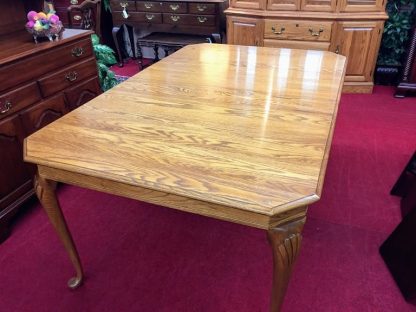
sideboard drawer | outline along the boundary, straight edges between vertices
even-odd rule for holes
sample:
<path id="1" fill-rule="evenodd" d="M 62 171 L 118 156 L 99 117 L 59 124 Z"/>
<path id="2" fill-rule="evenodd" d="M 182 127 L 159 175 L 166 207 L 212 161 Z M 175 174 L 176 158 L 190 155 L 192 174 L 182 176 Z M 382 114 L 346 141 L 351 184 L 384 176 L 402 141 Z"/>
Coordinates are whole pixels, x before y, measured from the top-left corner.
<path id="1" fill-rule="evenodd" d="M 123 11 L 124 7 L 126 8 L 127 12 L 134 11 L 136 11 L 136 5 L 135 1 L 119 0 L 111 0 L 110 5 L 112 11 Z"/>
<path id="2" fill-rule="evenodd" d="M 289 20 L 271 20 L 265 19 L 265 31 L 264 38 L 271 39 L 299 40 L 316 41 L 322 41 L 329 42 L 331 37 L 332 22 L 303 21 Z"/>
<path id="3" fill-rule="evenodd" d="M 163 22 L 166 24 L 182 25 L 205 26 L 214 26 L 216 21 L 214 15 L 201 15 L 179 14 L 168 14 L 164 13 L 163 16 Z"/>
<path id="4" fill-rule="evenodd" d="M 42 78 L 38 81 L 40 86 L 41 91 L 44 97 L 49 96 L 59 91 L 76 84 L 81 81 L 92 76 L 96 75 L 97 67 L 95 57 L 87 60 L 70 67 L 68 67 L 51 75 Z"/>
<path id="5" fill-rule="evenodd" d="M 126 21 L 140 23 L 153 23 L 158 24 L 162 23 L 162 14 L 160 13 L 146 12 L 136 12 L 130 13 L 128 18 L 127 20 L 122 17 L 121 14 L 116 14 L 122 12 L 114 12 L 112 13 L 117 15 L 113 15 L 113 20 L 115 25 L 118 24 L 122 24 L 126 22 Z"/>
<path id="6" fill-rule="evenodd" d="M 40 53 L 32 57 L 23 58 L 22 60 L 17 63 L 8 66 L 0 67 L 0 91 L 10 88 L 50 72 L 56 70 L 56 64 L 60 64 L 61 67 L 66 65 L 89 57 L 93 54 L 91 42 L 90 38 L 78 42 L 66 45 L 60 48 L 44 53 Z"/>
<path id="7" fill-rule="evenodd" d="M 171 13 L 187 13 L 187 5 L 186 3 L 172 2 L 163 2 L 162 5 L 162 12 Z"/>
<path id="8" fill-rule="evenodd" d="M 189 6 L 189 13 L 194 14 L 215 14 L 216 10 L 215 8 L 216 8 L 215 4 L 211 3 L 190 3 Z"/>
<path id="9" fill-rule="evenodd" d="M 41 98 L 36 82 L 34 82 L 15 89 L 11 91 L 0 95 L 0 119 L 1 119 L 22 109 L 40 100 Z"/>
<path id="10" fill-rule="evenodd" d="M 265 39 L 264 40 L 264 47 L 283 48 L 293 49 L 314 50 L 329 51 L 330 43 L 328 42 L 305 41 L 287 40 Z"/>
<path id="11" fill-rule="evenodd" d="M 162 3 L 158 2 L 150 2 L 152 1 L 145 2 L 140 1 L 136 2 L 136 7 L 137 11 L 154 12 L 161 12 L 162 8 Z"/>

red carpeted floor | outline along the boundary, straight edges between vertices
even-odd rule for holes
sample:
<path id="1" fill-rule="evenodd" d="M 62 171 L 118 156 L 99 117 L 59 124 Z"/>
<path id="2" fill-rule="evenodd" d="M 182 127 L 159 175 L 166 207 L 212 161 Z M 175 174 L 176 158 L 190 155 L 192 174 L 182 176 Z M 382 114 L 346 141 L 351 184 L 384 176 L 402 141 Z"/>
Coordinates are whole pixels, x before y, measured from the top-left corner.
<path id="1" fill-rule="evenodd" d="M 12 236 L 0 246 L 0 311 L 139 311 L 143 312 L 202 311 L 210 312 L 229 311 L 247 312 L 268 311 L 272 266 L 270 250 L 263 231 L 70 186 L 65 186 L 58 191 L 62 205 L 85 267 L 86 275 L 85 285 L 74 292 L 66 289 L 66 280 L 74 273 L 67 256 L 39 205 L 35 205 L 16 225 Z M 320 311 L 387 311 L 415 311 L 416 307 L 405 302 L 378 253 L 379 246 L 400 221 L 399 199 L 389 195 L 390 189 L 416 147 L 416 98 L 397 100 L 392 97 L 393 89 L 377 86 L 373 95 L 343 95 L 329 161 L 322 199 L 309 208 L 309 217 L 304 230 L 303 246 L 290 283 L 283 309 L 287 312 Z"/>

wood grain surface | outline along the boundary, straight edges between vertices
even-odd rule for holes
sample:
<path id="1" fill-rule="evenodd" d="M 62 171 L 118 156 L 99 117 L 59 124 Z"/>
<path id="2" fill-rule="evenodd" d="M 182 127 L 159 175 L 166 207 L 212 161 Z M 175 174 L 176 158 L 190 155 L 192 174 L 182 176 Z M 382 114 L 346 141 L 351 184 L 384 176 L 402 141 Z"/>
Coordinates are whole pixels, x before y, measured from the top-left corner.
<path id="1" fill-rule="evenodd" d="M 25 142 L 25 160 L 47 167 L 123 184 L 171 194 L 268 216 L 274 216 L 298 206 L 305 206 L 319 199 L 322 186 L 345 68 L 345 57 L 328 52 L 235 46 L 227 45 L 201 44 L 186 47 L 173 54 L 30 136 Z"/>

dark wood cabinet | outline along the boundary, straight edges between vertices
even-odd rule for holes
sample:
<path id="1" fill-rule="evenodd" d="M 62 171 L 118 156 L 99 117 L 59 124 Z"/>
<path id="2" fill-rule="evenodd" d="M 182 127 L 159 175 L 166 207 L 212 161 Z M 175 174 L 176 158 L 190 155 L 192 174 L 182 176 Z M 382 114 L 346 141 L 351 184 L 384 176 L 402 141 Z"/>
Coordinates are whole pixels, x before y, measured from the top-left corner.
<path id="1" fill-rule="evenodd" d="M 24 30 L 25 18 L 25 10 L 30 9 L 28 2 L 9 0 L 1 0 L 0 5 L 0 13 L 6 17 L 8 11 L 10 16 L 19 16 L 21 28 L 12 33 L 3 31 L 12 25 L 20 24 L 14 18 L 8 26 L 4 19 L 0 21 L 0 85 L 0 243 L 9 235 L 9 223 L 23 202 L 34 194 L 32 180 L 36 167 L 23 162 L 23 144 L 24 138 L 57 119 L 101 93 L 98 79 L 96 63 L 90 36 L 93 32 L 84 30 L 65 30 L 58 41 L 51 42 L 45 41 L 35 44 L 31 35 Z M 13 12 L 22 12 L 22 14 L 10 14 Z"/>
<path id="2" fill-rule="evenodd" d="M 407 56 L 405 61 L 403 73 L 395 95 L 395 97 L 401 98 L 405 97 L 408 92 L 413 92 L 413 96 L 416 92 L 416 24 L 413 29 L 411 38 L 409 44 Z"/>

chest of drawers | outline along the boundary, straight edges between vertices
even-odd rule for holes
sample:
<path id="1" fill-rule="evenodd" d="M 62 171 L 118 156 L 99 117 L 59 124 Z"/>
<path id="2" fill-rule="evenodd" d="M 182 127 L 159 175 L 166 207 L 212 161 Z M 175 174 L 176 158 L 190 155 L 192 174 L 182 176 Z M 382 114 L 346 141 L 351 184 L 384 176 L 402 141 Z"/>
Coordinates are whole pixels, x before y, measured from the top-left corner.
<path id="1" fill-rule="evenodd" d="M 160 1 L 139 1 L 111 0 L 111 4 L 114 29 L 113 28 L 114 41 L 117 42 L 117 33 L 122 25 L 134 26 L 140 38 L 153 32 L 198 35 L 203 35 L 210 36 L 216 43 L 221 43 L 225 33 L 225 18 L 223 14 L 224 9 L 228 6 L 228 1 L 224 0 L 188 1 L 189 0 L 177 1 L 166 0 Z M 117 52 L 121 60 L 120 50 L 117 46 Z M 133 41 L 134 36 L 131 36 Z"/>
<path id="2" fill-rule="evenodd" d="M 0 242 L 7 237 L 9 230 L 9 221 L 24 201 L 30 197 L 33 193 L 32 179 L 35 168 L 23 162 L 23 140 L 27 136 L 93 98 L 101 93 L 97 73 L 96 63 L 90 37 L 91 31 L 69 29 L 64 31 L 60 40 L 55 42 L 43 42 L 35 45 L 28 32 L 20 32 L 9 35 L 2 35 L 0 41 L 0 105 Z"/>

